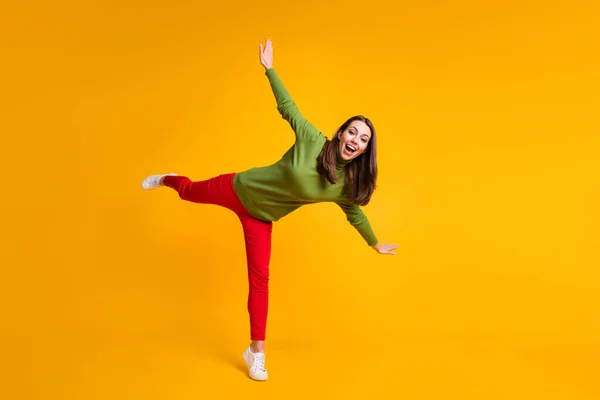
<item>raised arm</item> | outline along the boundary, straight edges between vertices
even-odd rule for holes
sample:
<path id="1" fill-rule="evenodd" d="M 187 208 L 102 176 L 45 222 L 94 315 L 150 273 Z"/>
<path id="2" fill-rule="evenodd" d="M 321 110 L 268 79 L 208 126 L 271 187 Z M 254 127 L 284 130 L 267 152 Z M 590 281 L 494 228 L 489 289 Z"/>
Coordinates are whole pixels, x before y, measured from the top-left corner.
<path id="1" fill-rule="evenodd" d="M 368 219 L 360 207 L 353 203 L 340 203 L 338 205 L 344 212 L 346 214 L 347 220 L 360 234 L 369 246 L 370 246 L 376 251 L 381 254 L 395 255 L 394 251 L 398 246 L 394 244 L 379 243 L 377 238 L 373 231 Z"/>
<path id="2" fill-rule="evenodd" d="M 277 103 L 277 108 L 281 116 L 289 123 L 297 138 L 315 139 L 322 137 L 322 133 L 303 117 L 295 103 L 288 92 L 286 88 L 273 67 L 273 49 L 271 40 L 267 40 L 264 49 L 262 43 L 259 47 L 260 54 L 260 61 L 265 69 L 265 73 L 268 78 Z"/>

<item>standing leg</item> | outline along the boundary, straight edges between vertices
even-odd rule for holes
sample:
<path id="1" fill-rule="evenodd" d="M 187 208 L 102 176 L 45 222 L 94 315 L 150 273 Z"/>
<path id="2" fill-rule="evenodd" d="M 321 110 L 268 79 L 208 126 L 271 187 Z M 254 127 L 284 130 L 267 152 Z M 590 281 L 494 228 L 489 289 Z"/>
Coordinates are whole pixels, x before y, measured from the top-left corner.
<path id="1" fill-rule="evenodd" d="M 248 302 L 248 311 L 250 316 L 251 330 L 251 340 L 263 342 L 266 337 L 266 326 L 268 310 L 269 275 L 269 268 L 271 252 L 272 223 L 258 220 L 249 216 L 241 215 L 240 219 L 242 223 L 244 233 L 247 259 L 249 291 Z"/>
<path id="2" fill-rule="evenodd" d="M 261 221 L 241 212 L 239 216 L 243 227 L 246 249 L 248 272 L 249 291 L 247 304 L 250 321 L 250 331 L 252 343 L 243 355 L 249 367 L 251 378 L 258 380 L 266 380 L 268 375 L 264 367 L 264 341 L 266 337 L 266 329 L 268 309 L 269 275 L 269 268 L 271 253 L 272 222 Z"/>

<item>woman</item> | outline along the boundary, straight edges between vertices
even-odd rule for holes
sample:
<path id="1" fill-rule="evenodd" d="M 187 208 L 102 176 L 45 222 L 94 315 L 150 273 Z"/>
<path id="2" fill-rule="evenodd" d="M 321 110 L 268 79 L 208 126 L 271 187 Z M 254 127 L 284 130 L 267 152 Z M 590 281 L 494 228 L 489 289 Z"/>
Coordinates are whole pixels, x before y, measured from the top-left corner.
<path id="1" fill-rule="evenodd" d="M 393 255 L 397 245 L 379 243 L 360 207 L 368 203 L 375 188 L 377 175 L 375 130 L 370 120 L 362 116 L 356 116 L 349 119 L 339 128 L 334 138 L 329 140 L 303 117 L 273 68 L 272 42 L 268 39 L 265 46 L 259 45 L 260 59 L 276 99 L 278 111 L 290 125 L 296 136 L 296 141 L 277 163 L 270 166 L 255 168 L 239 173 L 224 174 L 207 180 L 192 182 L 189 178 L 172 173 L 148 176 L 142 183 L 142 187 L 147 190 L 165 186 L 177 191 L 181 199 L 197 203 L 218 205 L 230 209 L 239 217 L 244 232 L 249 281 L 248 310 L 249 314 L 251 343 L 243 354 L 251 379 L 266 380 L 268 375 L 264 367 L 265 358 L 264 347 L 268 306 L 268 290 L 272 224 L 303 205 L 324 202 L 336 203 L 346 215 L 347 220 L 360 234 L 368 245 L 380 254 Z"/>

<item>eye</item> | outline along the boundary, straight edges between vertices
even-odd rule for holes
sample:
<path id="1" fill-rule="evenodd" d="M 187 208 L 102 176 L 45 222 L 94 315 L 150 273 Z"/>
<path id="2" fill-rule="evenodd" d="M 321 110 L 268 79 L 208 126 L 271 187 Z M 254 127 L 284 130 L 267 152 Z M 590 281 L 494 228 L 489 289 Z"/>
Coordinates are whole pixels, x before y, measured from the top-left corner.
<path id="1" fill-rule="evenodd" d="M 363 143 L 367 143 L 367 140 L 363 138 L 362 141 Z"/>

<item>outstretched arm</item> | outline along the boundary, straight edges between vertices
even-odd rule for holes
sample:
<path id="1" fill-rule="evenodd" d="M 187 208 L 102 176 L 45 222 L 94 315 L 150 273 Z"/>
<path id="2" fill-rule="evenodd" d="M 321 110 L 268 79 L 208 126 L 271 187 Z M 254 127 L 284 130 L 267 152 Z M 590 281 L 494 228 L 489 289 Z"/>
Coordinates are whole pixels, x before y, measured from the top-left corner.
<path id="1" fill-rule="evenodd" d="M 343 210 L 346 215 L 348 221 L 361 235 L 368 245 L 380 254 L 396 255 L 394 251 L 398 246 L 395 244 L 379 243 L 366 216 L 359 206 L 353 203 L 337 203 L 339 207 Z"/>
<path id="2" fill-rule="evenodd" d="M 271 40 L 267 40 L 264 49 L 262 44 L 259 45 L 259 53 L 261 65 L 265 68 L 265 73 L 268 78 L 277 103 L 277 108 L 282 117 L 290 124 L 297 137 L 312 139 L 322 137 L 322 133 L 303 117 L 295 103 L 288 92 L 286 88 L 273 67 L 273 48 Z"/>

